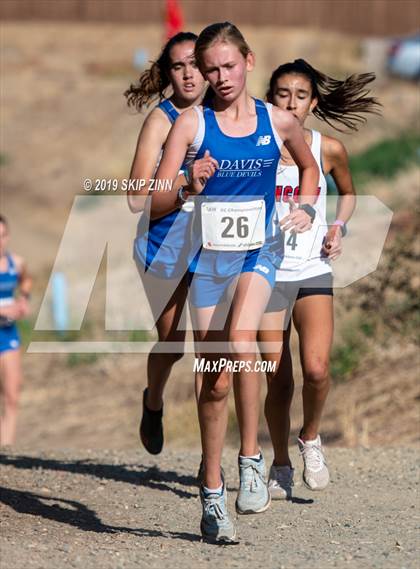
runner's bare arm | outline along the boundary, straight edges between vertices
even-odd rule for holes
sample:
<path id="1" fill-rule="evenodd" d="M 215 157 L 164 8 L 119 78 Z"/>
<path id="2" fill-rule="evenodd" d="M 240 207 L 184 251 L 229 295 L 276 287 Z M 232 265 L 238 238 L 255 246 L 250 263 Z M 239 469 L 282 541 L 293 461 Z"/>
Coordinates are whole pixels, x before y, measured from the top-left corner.
<path id="1" fill-rule="evenodd" d="M 273 121 L 278 133 L 299 169 L 299 177 L 300 185 L 299 199 L 300 205 L 311 205 L 315 203 L 316 197 L 316 191 L 319 181 L 319 169 L 311 151 L 304 138 L 303 131 L 298 121 L 290 112 L 281 110 L 277 108 L 273 108 Z M 301 232 L 309 230 L 313 224 L 310 215 L 302 209 L 292 208 L 290 214 L 284 218 L 281 222 L 282 229 L 286 230 L 290 229 L 296 232 Z"/>
<path id="2" fill-rule="evenodd" d="M 19 289 L 20 295 L 29 298 L 32 288 L 33 280 L 28 270 L 25 260 L 21 257 L 16 255 L 15 257 L 15 261 L 19 274 Z"/>
<path id="3" fill-rule="evenodd" d="M 165 146 L 160 164 L 155 176 L 156 181 L 161 180 L 172 180 L 172 186 L 170 191 L 157 191 L 152 193 L 152 201 L 150 215 L 152 219 L 161 217 L 180 207 L 178 196 L 178 191 L 181 184 L 177 178 L 189 146 L 193 141 L 198 125 L 197 113 L 192 109 L 185 112 L 176 120 L 169 133 Z"/>
<path id="4" fill-rule="evenodd" d="M 340 197 L 337 204 L 337 209 L 336 218 L 346 223 L 348 222 L 353 212 L 356 205 L 355 189 L 354 188 L 350 170 L 348 156 L 344 146 L 338 139 L 322 135 L 322 146 L 321 144 L 323 163 L 325 166 L 326 173 L 330 173 L 336 184 Z"/>
<path id="5" fill-rule="evenodd" d="M 178 192 L 180 187 L 184 185 L 184 200 L 190 195 L 197 195 L 203 190 L 207 181 L 215 172 L 218 167 L 217 161 L 211 157 L 209 152 L 205 151 L 203 158 L 194 161 L 189 168 L 190 181 L 188 185 L 184 176 L 173 177 L 184 161 L 189 147 L 193 142 L 198 128 L 198 119 L 196 110 L 192 109 L 183 113 L 175 122 L 167 138 L 161 162 L 155 176 L 157 186 L 159 180 L 172 180 L 172 186 L 170 192 L 153 192 L 150 215 L 151 219 L 157 219 L 181 207 L 184 203 L 179 199 Z"/>
<path id="6" fill-rule="evenodd" d="M 164 113 L 159 109 L 155 108 L 148 116 L 145 120 L 138 137 L 137 146 L 130 173 L 130 179 L 137 180 L 144 180 L 145 182 L 140 191 L 130 190 L 127 193 L 128 204 L 130 209 L 133 213 L 138 213 L 144 209 L 145 200 L 149 192 L 149 181 L 153 176 L 159 157 L 161 150 L 170 129 L 170 124 Z"/>
<path id="7" fill-rule="evenodd" d="M 348 222 L 354 210 L 356 203 L 355 192 L 350 172 L 347 152 L 343 144 L 338 139 L 323 135 L 321 145 L 322 157 L 325 173 L 330 173 L 335 181 L 339 195 L 336 212 L 336 219 L 344 223 Z M 332 226 L 326 234 L 323 247 L 324 253 L 328 255 L 331 260 L 335 260 L 340 255 L 342 250 L 341 239 L 343 235 L 343 231 L 339 224 Z"/>

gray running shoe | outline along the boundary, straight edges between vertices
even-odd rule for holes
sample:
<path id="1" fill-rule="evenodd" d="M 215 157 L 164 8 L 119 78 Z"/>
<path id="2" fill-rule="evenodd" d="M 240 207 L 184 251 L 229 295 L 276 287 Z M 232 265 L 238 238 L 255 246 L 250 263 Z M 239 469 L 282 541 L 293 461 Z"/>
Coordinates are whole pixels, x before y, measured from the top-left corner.
<path id="1" fill-rule="evenodd" d="M 267 485 L 265 465 L 264 459 L 261 454 L 260 460 L 255 460 L 251 458 L 245 458 L 239 457 L 239 465 L 240 487 L 236 502 L 236 510 L 238 514 L 246 514 L 261 513 L 265 511 L 270 505 L 271 500 Z"/>
<path id="2" fill-rule="evenodd" d="M 294 469 L 288 465 L 284 466 L 277 466 L 273 464 L 270 469 L 268 486 L 271 497 L 274 500 L 290 500 L 292 497 L 292 492 Z"/>
<path id="3" fill-rule="evenodd" d="M 227 508 L 227 499 L 225 486 L 223 483 L 223 490 L 221 494 L 216 493 L 212 494 L 205 493 L 202 486 L 200 486 L 200 497 L 203 510 L 201 522 L 201 531 L 203 540 L 211 543 L 230 544 L 237 543 L 236 536 L 236 530 L 229 516 Z"/>
<path id="4" fill-rule="evenodd" d="M 305 485 L 311 490 L 320 491 L 325 489 L 329 482 L 329 473 L 325 457 L 323 452 L 320 435 L 313 441 L 304 441 L 298 438 L 298 446 L 304 462 L 303 479 Z"/>

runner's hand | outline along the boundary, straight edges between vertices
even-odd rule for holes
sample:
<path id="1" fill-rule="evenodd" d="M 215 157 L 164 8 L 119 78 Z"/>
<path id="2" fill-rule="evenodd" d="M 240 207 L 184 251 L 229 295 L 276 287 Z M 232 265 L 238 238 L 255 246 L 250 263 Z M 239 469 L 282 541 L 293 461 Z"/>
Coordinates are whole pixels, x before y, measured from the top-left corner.
<path id="1" fill-rule="evenodd" d="M 24 318 L 28 316 L 30 313 L 30 305 L 28 299 L 22 296 L 17 299 L 17 303 L 19 304 L 20 312 L 20 318 Z"/>
<path id="2" fill-rule="evenodd" d="M 211 178 L 219 167 L 217 160 L 216 160 L 210 156 L 210 152 L 206 150 L 203 158 L 194 161 L 190 174 L 191 178 L 191 183 L 187 191 L 191 194 L 200 194 L 203 190 L 209 178 Z"/>
<path id="3" fill-rule="evenodd" d="M 342 234 L 341 229 L 339 225 L 331 226 L 324 239 L 322 251 L 329 259 L 334 260 L 338 258 L 342 251 Z"/>
<path id="4" fill-rule="evenodd" d="M 303 210 L 299 209 L 293 198 L 289 198 L 288 202 L 289 202 L 290 213 L 286 216 L 280 220 L 280 226 L 283 231 L 290 230 L 294 233 L 302 233 L 311 229 L 312 225 L 311 217 Z"/>
<path id="5" fill-rule="evenodd" d="M 8 319 L 12 321 L 15 321 L 22 317 L 22 310 L 19 301 L 14 301 L 10 305 L 2 307 L 1 310 L 1 316 Z"/>

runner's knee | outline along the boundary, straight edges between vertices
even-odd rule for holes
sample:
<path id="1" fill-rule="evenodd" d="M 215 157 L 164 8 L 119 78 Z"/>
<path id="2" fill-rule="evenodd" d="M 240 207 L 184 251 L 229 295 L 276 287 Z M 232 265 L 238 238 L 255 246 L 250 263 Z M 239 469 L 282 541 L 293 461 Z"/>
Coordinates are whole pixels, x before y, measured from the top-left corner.
<path id="1" fill-rule="evenodd" d="M 313 387 L 318 388 L 324 387 L 328 383 L 329 379 L 329 374 L 328 363 L 320 361 L 316 361 L 311 363 L 305 370 L 304 377 L 304 381 L 309 384 Z"/>
<path id="2" fill-rule="evenodd" d="M 19 391 L 9 392 L 6 391 L 4 394 L 4 405 L 6 409 L 12 410 L 17 408 L 19 399 Z"/>
<path id="3" fill-rule="evenodd" d="M 256 354 L 256 335 L 252 333 L 235 332 L 231 332 L 229 338 L 230 348 L 232 355 L 241 357 L 246 354 Z"/>
<path id="4" fill-rule="evenodd" d="M 267 369 L 266 374 L 268 385 L 270 385 L 274 381 L 278 381 L 281 372 L 280 371 L 280 363 L 278 359 L 279 358 L 275 359 L 267 359 L 266 361 L 270 362 L 270 364 L 275 366 L 274 369 Z"/>
<path id="5" fill-rule="evenodd" d="M 292 377 L 284 377 L 282 378 L 278 377 L 273 379 L 276 383 L 271 383 L 267 395 L 267 402 L 273 401 L 280 402 L 291 401 L 294 391 L 294 383 Z"/>
<path id="6" fill-rule="evenodd" d="M 183 357 L 184 353 L 182 352 L 174 352 L 176 353 L 165 354 L 165 358 L 167 358 L 168 363 L 172 365 L 179 361 Z"/>
<path id="7" fill-rule="evenodd" d="M 149 359 L 153 357 L 152 361 L 156 362 L 157 357 L 159 361 L 166 361 L 170 365 L 172 365 L 179 361 L 184 355 L 184 351 L 171 352 L 167 353 L 162 352 L 162 344 L 156 343 L 152 349 L 149 355 Z"/>
<path id="8" fill-rule="evenodd" d="M 205 384 L 206 385 L 205 389 L 209 398 L 214 401 L 220 401 L 227 397 L 229 393 L 230 385 L 229 375 L 223 373 L 214 381 L 210 382 L 203 381 L 203 385 L 202 389 L 204 389 Z"/>

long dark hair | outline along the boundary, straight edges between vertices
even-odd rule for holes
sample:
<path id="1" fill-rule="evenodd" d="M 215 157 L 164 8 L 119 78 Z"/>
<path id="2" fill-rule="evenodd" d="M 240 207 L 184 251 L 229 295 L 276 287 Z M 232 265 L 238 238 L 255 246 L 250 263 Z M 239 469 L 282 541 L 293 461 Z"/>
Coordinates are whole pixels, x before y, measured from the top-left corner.
<path id="1" fill-rule="evenodd" d="M 282 76 L 289 73 L 303 75 L 310 81 L 312 90 L 312 99 L 317 98 L 318 102 L 313 112 L 314 116 L 330 125 L 337 130 L 343 132 L 336 123 L 343 125 L 353 131 L 357 131 L 360 125 L 366 122 L 366 118 L 361 113 L 367 113 L 380 114 L 381 105 L 376 98 L 369 96 L 370 91 L 365 87 L 376 78 L 375 73 L 366 73 L 350 76 L 344 80 L 337 80 L 315 69 L 303 59 L 296 59 L 295 61 L 281 65 L 274 71 L 271 77 L 266 97 L 269 102 L 273 102 L 276 85 L 276 81 Z"/>
<path id="2" fill-rule="evenodd" d="M 168 41 L 163 48 L 161 53 L 156 61 L 152 63 L 152 66 L 141 74 L 136 84 L 131 84 L 129 89 L 125 91 L 124 95 L 127 99 L 127 105 L 133 107 L 140 111 L 144 105 L 149 105 L 154 98 L 158 95 L 160 100 L 164 97 L 164 92 L 170 84 L 169 75 L 170 66 L 171 66 L 170 52 L 173 46 L 186 41 L 196 41 L 198 36 L 191 32 L 179 32 Z"/>

